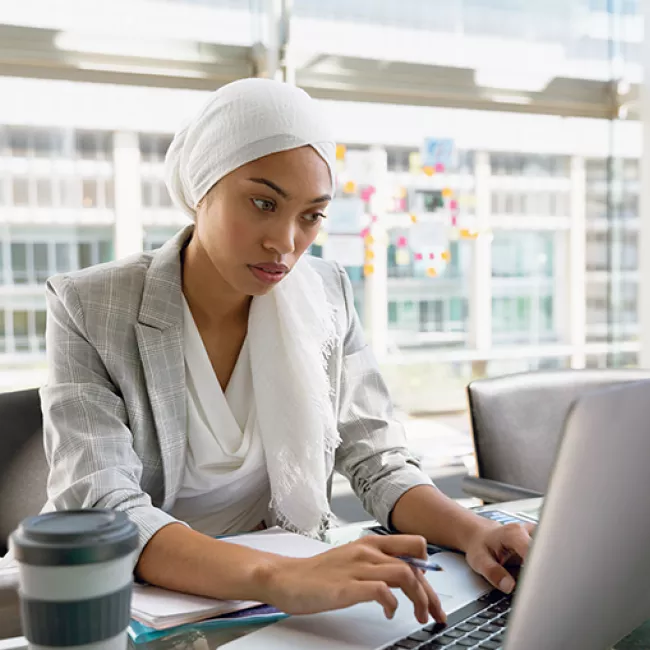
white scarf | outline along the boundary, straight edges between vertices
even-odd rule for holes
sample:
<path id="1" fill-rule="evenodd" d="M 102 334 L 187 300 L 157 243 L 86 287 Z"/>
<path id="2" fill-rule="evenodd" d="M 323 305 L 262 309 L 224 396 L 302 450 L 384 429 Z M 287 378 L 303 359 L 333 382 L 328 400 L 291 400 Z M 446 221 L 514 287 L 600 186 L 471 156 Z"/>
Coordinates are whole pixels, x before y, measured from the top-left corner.
<path id="1" fill-rule="evenodd" d="M 334 309 L 328 302 L 321 278 L 304 259 L 295 265 L 290 274 L 269 293 L 252 301 L 248 333 L 253 372 L 253 386 L 259 430 L 264 448 L 272 495 L 271 506 L 277 514 L 278 523 L 308 535 L 318 535 L 327 524 L 331 517 L 327 494 L 327 484 L 334 452 L 340 441 L 333 409 L 331 390 L 327 369 L 327 360 L 337 342 Z"/>
<path id="2" fill-rule="evenodd" d="M 264 447 L 272 494 L 271 504 L 280 524 L 310 535 L 317 535 L 331 517 L 326 490 L 334 451 L 339 441 L 327 371 L 327 358 L 336 344 L 335 311 L 328 302 L 322 280 L 306 260 L 300 260 L 285 279 L 267 295 L 255 298 L 252 302 L 248 333 L 253 369 L 253 388 L 260 434 Z M 327 162 L 334 190 L 335 144 L 326 120 L 318 104 L 303 91 L 291 85 L 266 79 L 243 79 L 222 87 L 214 93 L 188 125 L 177 133 L 167 153 L 165 174 L 167 187 L 175 204 L 194 220 L 200 199 L 224 176 L 247 163 L 270 154 L 309 145 Z"/>

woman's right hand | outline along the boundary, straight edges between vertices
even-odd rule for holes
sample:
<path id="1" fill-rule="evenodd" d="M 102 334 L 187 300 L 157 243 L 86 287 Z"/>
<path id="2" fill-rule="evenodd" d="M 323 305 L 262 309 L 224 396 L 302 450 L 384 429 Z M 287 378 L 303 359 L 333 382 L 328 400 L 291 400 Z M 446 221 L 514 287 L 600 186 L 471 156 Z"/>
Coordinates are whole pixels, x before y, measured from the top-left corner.
<path id="1" fill-rule="evenodd" d="M 376 601 L 382 606 L 387 618 L 392 618 L 397 607 L 397 600 L 390 588 L 400 588 L 413 603 L 415 616 L 421 624 L 425 624 L 431 615 L 438 622 L 445 622 L 446 618 L 438 597 L 422 572 L 396 557 L 401 555 L 427 559 L 426 543 L 423 537 L 411 535 L 395 535 L 391 536 L 369 536 L 309 558 L 301 559 L 281 557 L 273 561 L 267 568 L 263 582 L 263 601 L 276 607 L 287 614 L 308 614 L 344 608 L 363 602 Z"/>

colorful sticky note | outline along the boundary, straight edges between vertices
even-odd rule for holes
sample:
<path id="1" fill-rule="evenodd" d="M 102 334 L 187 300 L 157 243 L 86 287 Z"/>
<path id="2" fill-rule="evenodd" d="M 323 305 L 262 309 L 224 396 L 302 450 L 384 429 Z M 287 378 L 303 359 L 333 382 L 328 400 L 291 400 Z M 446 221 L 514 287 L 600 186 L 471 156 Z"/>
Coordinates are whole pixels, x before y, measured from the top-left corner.
<path id="1" fill-rule="evenodd" d="M 443 188 L 442 191 L 442 196 L 445 198 L 450 198 L 452 195 L 453 197 L 453 192 L 451 188 Z"/>
<path id="2" fill-rule="evenodd" d="M 430 166 L 426 166 L 422 168 L 423 171 L 426 176 L 431 177 L 433 176 L 436 170 L 432 167 Z"/>
<path id="3" fill-rule="evenodd" d="M 375 256 L 375 253 L 371 250 L 366 250 L 365 254 L 365 258 L 367 262 L 374 260 Z"/>
<path id="4" fill-rule="evenodd" d="M 412 223 L 417 223 L 418 219 L 416 215 L 412 214 L 411 213 L 410 218 Z"/>
<path id="5" fill-rule="evenodd" d="M 366 245 L 369 246 L 373 245 L 375 242 L 375 241 L 374 237 L 370 234 L 368 234 L 364 239 Z"/>
<path id="6" fill-rule="evenodd" d="M 404 248 L 408 246 L 408 241 L 406 237 L 404 236 L 400 236 L 397 240 L 396 244 L 398 248 Z"/>
<path id="7" fill-rule="evenodd" d="M 435 268 L 431 267 L 428 267 L 426 271 L 427 276 L 431 277 L 435 277 L 437 276 L 437 272 Z"/>
<path id="8" fill-rule="evenodd" d="M 341 161 L 345 159 L 346 152 L 347 150 L 345 145 L 341 144 L 337 144 L 336 147 L 336 160 Z"/>
<path id="9" fill-rule="evenodd" d="M 416 253 L 414 256 L 415 260 L 418 261 L 422 261 L 423 259 L 423 255 L 420 253 Z"/>
<path id="10" fill-rule="evenodd" d="M 443 163 L 437 163 L 435 167 L 435 171 L 439 173 L 441 173 L 445 171 L 445 167 Z"/>
<path id="11" fill-rule="evenodd" d="M 356 185 L 353 181 L 349 181 L 344 184 L 343 188 L 343 192 L 347 194 L 351 194 L 356 192 Z"/>
<path id="12" fill-rule="evenodd" d="M 441 257 L 443 261 L 448 262 L 450 261 L 450 252 L 446 250 L 441 253 Z"/>
<path id="13" fill-rule="evenodd" d="M 458 208 L 458 204 L 457 200 L 454 200 L 450 201 L 450 209 L 453 210 L 457 210 Z"/>
<path id="14" fill-rule="evenodd" d="M 364 266 L 364 274 L 365 276 L 369 276 L 373 274 L 374 272 L 374 266 L 371 264 L 367 264 L 365 265 Z"/>
<path id="15" fill-rule="evenodd" d="M 405 266 L 409 264 L 410 258 L 409 251 L 405 249 L 398 249 L 396 253 L 395 261 L 398 266 Z"/>

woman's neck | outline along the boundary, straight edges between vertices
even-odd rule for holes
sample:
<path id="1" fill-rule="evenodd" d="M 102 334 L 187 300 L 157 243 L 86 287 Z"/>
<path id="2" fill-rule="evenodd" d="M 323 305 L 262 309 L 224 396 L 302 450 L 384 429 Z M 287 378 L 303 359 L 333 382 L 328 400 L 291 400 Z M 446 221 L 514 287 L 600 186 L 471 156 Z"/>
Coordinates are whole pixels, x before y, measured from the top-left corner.
<path id="1" fill-rule="evenodd" d="M 185 298 L 196 322 L 208 327 L 247 322 L 250 305 L 251 297 L 238 293 L 232 289 L 214 267 L 208 255 L 197 237 L 194 234 L 182 253 L 182 287 Z"/>

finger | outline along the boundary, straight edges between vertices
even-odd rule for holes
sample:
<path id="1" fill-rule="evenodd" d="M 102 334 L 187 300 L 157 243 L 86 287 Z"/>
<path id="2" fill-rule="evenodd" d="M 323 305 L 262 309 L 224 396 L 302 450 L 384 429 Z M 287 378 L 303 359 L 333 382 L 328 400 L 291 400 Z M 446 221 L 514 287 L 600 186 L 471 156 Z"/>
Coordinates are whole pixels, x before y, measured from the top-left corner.
<path id="1" fill-rule="evenodd" d="M 487 552 L 483 553 L 475 562 L 475 570 L 480 574 L 495 587 L 507 594 L 511 593 L 515 586 L 515 580 L 509 572 Z"/>
<path id="2" fill-rule="evenodd" d="M 501 544 L 504 549 L 518 555 L 522 561 L 525 560 L 528 554 L 532 540 L 530 533 L 523 525 L 515 524 L 510 524 L 502 527 L 503 533 L 501 539 Z"/>
<path id="3" fill-rule="evenodd" d="M 392 556 L 407 555 L 423 559 L 427 559 L 427 544 L 424 537 L 417 535 L 399 535 L 386 535 L 368 536 L 363 538 L 358 542 L 378 549 L 384 553 Z"/>
<path id="4" fill-rule="evenodd" d="M 425 574 L 419 573 L 418 579 L 422 582 L 423 587 L 427 595 L 429 606 L 429 612 L 437 623 L 446 623 L 447 618 L 442 606 L 439 598 L 432 586 L 426 578 Z"/>
<path id="5" fill-rule="evenodd" d="M 533 536 L 537 529 L 537 524 L 529 523 L 525 523 L 524 526 L 528 533 L 531 537 Z"/>
<path id="6" fill-rule="evenodd" d="M 416 618 L 420 623 L 424 624 L 428 621 L 430 606 L 428 595 L 415 570 L 405 563 L 400 561 L 396 564 L 390 564 L 366 566 L 361 569 L 359 577 L 363 580 L 380 581 L 386 583 L 389 587 L 401 589 L 414 605 L 414 613 Z"/>
<path id="7" fill-rule="evenodd" d="M 353 581 L 344 588 L 337 604 L 339 608 L 345 608 L 363 602 L 371 602 L 375 601 L 381 605 L 384 611 L 386 618 L 391 619 L 393 618 L 398 605 L 397 599 L 385 582 L 381 581 L 361 581 Z"/>

